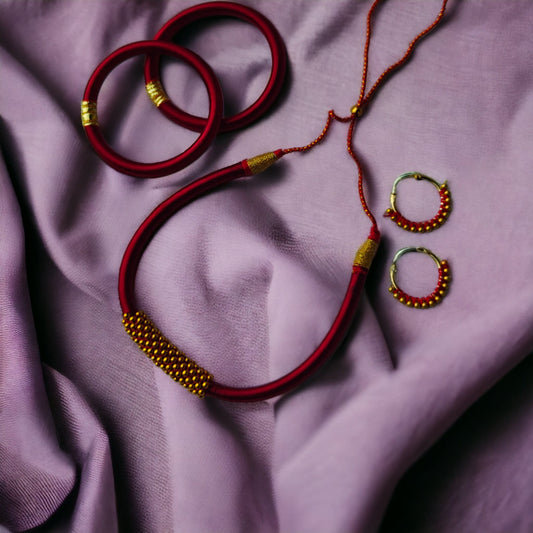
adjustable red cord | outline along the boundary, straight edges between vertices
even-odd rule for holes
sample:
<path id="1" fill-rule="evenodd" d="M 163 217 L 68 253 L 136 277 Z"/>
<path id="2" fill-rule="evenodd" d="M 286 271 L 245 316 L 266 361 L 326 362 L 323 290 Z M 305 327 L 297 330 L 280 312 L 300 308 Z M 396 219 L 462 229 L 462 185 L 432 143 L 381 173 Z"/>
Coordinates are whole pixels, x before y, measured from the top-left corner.
<path id="1" fill-rule="evenodd" d="M 222 116 L 222 95 L 218 81 L 210 67 L 197 55 L 186 49 L 173 44 L 160 41 L 140 41 L 123 46 L 111 54 L 99 64 L 91 76 L 86 87 L 82 104 L 82 121 L 88 139 L 96 153 L 110 166 L 116 170 L 135 177 L 152 178 L 163 176 L 177 171 L 187 166 L 203 154 L 212 142 L 218 130 Z M 210 103 L 208 119 L 204 123 L 202 133 L 190 147 L 181 154 L 168 160 L 155 163 L 142 163 L 131 160 L 122 156 L 113 150 L 104 138 L 97 120 L 96 105 L 100 89 L 108 74 L 117 66 L 126 60 L 137 55 L 156 52 L 164 53 L 185 61 L 199 73 L 207 89 Z"/>
<path id="2" fill-rule="evenodd" d="M 168 21 L 157 33 L 153 40 L 170 41 L 177 36 L 179 32 L 193 23 L 204 18 L 226 16 L 237 18 L 250 23 L 258 28 L 264 35 L 269 45 L 272 57 L 272 65 L 270 77 L 264 90 L 258 99 L 249 107 L 235 115 L 223 118 L 220 127 L 220 132 L 230 131 L 247 126 L 264 114 L 270 107 L 281 91 L 285 77 L 287 62 L 287 52 L 283 41 L 277 30 L 267 18 L 252 8 L 230 2 L 209 2 L 194 6 L 183 11 Z M 157 106 L 167 117 L 181 125 L 195 131 L 202 131 L 205 127 L 206 119 L 189 114 L 179 108 L 169 100 Z M 160 56 L 152 55 L 147 58 L 145 65 L 145 75 L 146 83 L 155 82 L 160 84 Z"/>
<path id="3" fill-rule="evenodd" d="M 434 21 L 426 28 L 417 35 L 409 44 L 403 56 L 397 61 L 385 69 L 365 96 L 368 67 L 369 50 L 371 35 L 372 16 L 377 6 L 382 0 L 375 0 L 367 14 L 366 27 L 366 37 L 363 58 L 363 69 L 359 97 L 357 103 L 354 107 L 360 110 L 373 98 L 374 93 L 387 77 L 406 63 L 412 54 L 417 43 L 437 26 L 443 18 L 448 0 L 443 0 L 440 11 Z"/>

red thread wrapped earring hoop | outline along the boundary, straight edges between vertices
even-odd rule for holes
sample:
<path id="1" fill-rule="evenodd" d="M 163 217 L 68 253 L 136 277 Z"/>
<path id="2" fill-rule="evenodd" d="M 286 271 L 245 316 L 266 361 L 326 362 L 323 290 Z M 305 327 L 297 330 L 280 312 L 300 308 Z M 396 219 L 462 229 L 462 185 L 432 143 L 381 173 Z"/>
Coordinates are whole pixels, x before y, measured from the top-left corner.
<path id="1" fill-rule="evenodd" d="M 217 134 L 222 116 L 222 94 L 218 81 L 210 67 L 199 56 L 188 50 L 173 44 L 160 41 L 139 41 L 124 46 L 113 52 L 100 63 L 91 76 L 86 87 L 81 105 L 81 120 L 88 139 L 95 151 L 103 161 L 116 170 L 135 177 L 150 178 L 159 177 L 173 173 L 189 165 L 205 152 Z M 203 131 L 193 144 L 181 154 L 168 160 L 155 163 L 144 163 L 133 161 L 115 152 L 105 140 L 98 122 L 97 111 L 97 100 L 100 89 L 108 74 L 117 66 L 128 59 L 141 54 L 153 54 L 154 52 L 167 54 L 182 60 L 195 69 L 201 77 L 207 89 L 210 105 L 208 118 L 203 124 Z"/>
<path id="2" fill-rule="evenodd" d="M 240 19 L 250 23 L 259 29 L 267 40 L 272 56 L 272 65 L 270 77 L 266 86 L 259 98 L 249 107 L 233 116 L 222 118 L 219 132 L 232 131 L 246 126 L 256 120 L 268 110 L 281 91 L 285 77 L 287 62 L 287 53 L 285 45 L 278 31 L 268 19 L 252 8 L 231 2 L 209 2 L 191 7 L 181 12 L 167 22 L 157 33 L 153 40 L 171 41 L 181 31 L 196 21 L 212 17 L 226 16 Z M 166 117 L 187 128 L 194 131 L 202 131 L 206 126 L 206 119 L 192 115 L 182 110 L 170 101 L 161 83 L 160 76 L 160 55 L 149 55 L 145 64 L 145 76 L 147 92 L 154 103 Z"/>
<path id="3" fill-rule="evenodd" d="M 385 211 L 384 217 L 388 217 L 400 227 L 408 231 L 421 233 L 433 231 L 442 225 L 448 217 L 452 208 L 450 192 L 446 181 L 441 184 L 432 178 L 417 172 L 408 172 L 400 176 L 395 180 L 390 198 L 391 207 Z M 429 181 L 438 189 L 440 198 L 440 204 L 438 212 L 432 219 L 421 222 L 414 222 L 406 218 L 399 210 L 396 205 L 397 189 L 398 185 L 403 179 L 413 178 L 418 181 L 423 180 Z"/>
<path id="4" fill-rule="evenodd" d="M 435 306 L 442 301 L 448 291 L 451 279 L 451 271 L 447 260 L 442 260 L 429 250 L 423 247 L 407 247 L 397 251 L 390 268 L 390 275 L 391 285 L 388 289 L 396 299 L 401 303 L 409 307 L 423 309 Z M 439 275 L 437 287 L 430 295 L 423 297 L 414 297 L 408 294 L 399 287 L 396 282 L 397 264 L 398 260 L 404 255 L 411 252 L 428 254 L 434 260 L 438 267 Z"/>

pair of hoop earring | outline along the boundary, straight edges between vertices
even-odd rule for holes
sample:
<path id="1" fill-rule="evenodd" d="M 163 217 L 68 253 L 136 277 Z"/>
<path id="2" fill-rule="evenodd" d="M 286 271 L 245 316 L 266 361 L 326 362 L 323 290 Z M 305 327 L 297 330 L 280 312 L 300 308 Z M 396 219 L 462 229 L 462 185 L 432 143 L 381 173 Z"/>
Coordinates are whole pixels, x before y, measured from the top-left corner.
<path id="1" fill-rule="evenodd" d="M 386 210 L 384 216 L 389 218 L 401 228 L 414 233 L 425 233 L 433 231 L 441 226 L 448 218 L 452 209 L 451 195 L 446 181 L 441 183 L 430 177 L 417 172 L 408 172 L 400 176 L 395 180 L 390 197 L 390 203 L 391 207 Z M 389 290 L 395 299 L 409 307 L 424 309 L 432 307 L 440 303 L 448 291 L 451 279 L 451 271 L 447 260 L 441 259 L 426 247 L 406 247 L 401 249 L 395 254 L 390 270 L 390 277 L 391 283 Z M 437 214 L 429 220 L 418 222 L 411 221 L 400 212 L 396 205 L 397 190 L 399 182 L 412 178 L 418 181 L 424 180 L 429 182 L 437 188 L 440 198 L 440 205 Z M 396 280 L 398 269 L 397 263 L 401 257 L 408 253 L 423 253 L 430 256 L 437 265 L 439 274 L 437 286 L 431 294 L 423 297 L 415 297 L 408 294 L 399 287 Z"/>

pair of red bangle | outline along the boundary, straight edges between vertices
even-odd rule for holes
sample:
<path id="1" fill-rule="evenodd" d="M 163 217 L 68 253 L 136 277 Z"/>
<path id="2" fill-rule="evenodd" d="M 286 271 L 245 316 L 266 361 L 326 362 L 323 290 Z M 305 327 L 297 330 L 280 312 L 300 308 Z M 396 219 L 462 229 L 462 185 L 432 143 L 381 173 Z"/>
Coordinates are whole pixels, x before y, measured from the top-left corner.
<path id="1" fill-rule="evenodd" d="M 81 108 L 82 123 L 89 141 L 100 158 L 117 171 L 136 177 L 153 178 L 164 176 L 178 171 L 189 165 L 204 153 L 219 132 L 232 131 L 249 125 L 267 111 L 279 94 L 283 85 L 287 63 L 286 47 L 277 30 L 268 19 L 254 9 L 231 2 L 209 2 L 186 9 L 171 19 L 162 27 L 151 41 L 142 41 L 131 43 L 116 50 L 101 62 L 90 77 L 85 90 Z M 141 54 L 147 54 L 144 71 L 147 92 L 158 109 L 169 119 L 184 127 L 201 133 L 195 142 L 181 154 L 168 160 L 154 163 L 143 163 L 130 160 L 114 151 L 105 139 L 98 123 L 97 108 L 98 95 L 105 79 L 113 69 L 126 60 Z M 172 43 L 172 39 L 191 24 L 206 17 L 230 16 L 251 23 L 263 33 L 269 45 L 272 57 L 272 69 L 267 85 L 258 99 L 246 109 L 231 117 L 223 117 L 223 98 L 219 83 L 210 66 L 198 55 L 187 49 Z M 160 78 L 160 54 L 166 54 L 184 61 L 199 73 L 207 90 L 209 98 L 209 113 L 207 119 L 188 114 L 173 103 L 164 91 Z"/>

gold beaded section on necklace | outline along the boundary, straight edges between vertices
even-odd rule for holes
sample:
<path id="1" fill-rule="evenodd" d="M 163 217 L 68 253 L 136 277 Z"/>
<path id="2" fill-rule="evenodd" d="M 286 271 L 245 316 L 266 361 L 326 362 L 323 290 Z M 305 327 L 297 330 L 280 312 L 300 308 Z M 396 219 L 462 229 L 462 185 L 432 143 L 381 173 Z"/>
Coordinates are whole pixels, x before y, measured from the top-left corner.
<path id="1" fill-rule="evenodd" d="M 127 333 L 145 354 L 151 359 L 154 364 L 196 396 L 203 397 L 214 377 L 182 352 L 164 336 L 147 315 L 140 310 L 133 313 L 124 313 L 122 322 Z"/>
<path id="2" fill-rule="evenodd" d="M 162 86 L 162 84 L 158 81 L 151 81 L 146 84 L 146 90 L 150 98 L 156 107 L 159 107 L 163 103 L 169 100 L 169 98 Z"/>
<path id="3" fill-rule="evenodd" d="M 96 102 L 85 100 L 81 102 L 81 120 L 83 128 L 84 127 L 93 125 L 98 127 L 98 122 Z"/>

